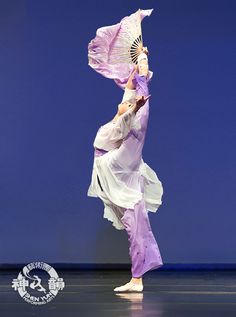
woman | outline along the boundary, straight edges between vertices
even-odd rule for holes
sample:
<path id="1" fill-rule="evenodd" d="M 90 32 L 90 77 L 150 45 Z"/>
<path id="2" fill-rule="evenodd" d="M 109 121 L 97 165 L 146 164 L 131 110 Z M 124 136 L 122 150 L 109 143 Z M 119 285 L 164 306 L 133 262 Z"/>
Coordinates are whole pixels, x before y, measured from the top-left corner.
<path id="1" fill-rule="evenodd" d="M 158 268 L 163 265 L 159 249 L 151 228 L 148 216 L 148 211 L 155 212 L 162 203 L 163 188 L 161 182 L 155 173 L 142 159 L 142 151 L 146 133 L 149 114 L 148 65 L 147 48 L 143 48 L 138 57 L 138 65 L 130 76 L 126 86 L 122 102 L 118 106 L 117 113 L 113 119 L 99 129 L 93 143 L 95 150 L 92 179 L 88 192 L 88 196 L 99 197 L 104 202 L 104 217 L 111 221 L 116 229 L 120 230 L 125 229 L 127 232 L 130 245 L 129 249 L 132 265 L 131 269 L 132 277 L 130 281 L 124 285 L 114 288 L 115 292 L 134 291 L 143 291 L 142 277 L 145 272 Z"/>

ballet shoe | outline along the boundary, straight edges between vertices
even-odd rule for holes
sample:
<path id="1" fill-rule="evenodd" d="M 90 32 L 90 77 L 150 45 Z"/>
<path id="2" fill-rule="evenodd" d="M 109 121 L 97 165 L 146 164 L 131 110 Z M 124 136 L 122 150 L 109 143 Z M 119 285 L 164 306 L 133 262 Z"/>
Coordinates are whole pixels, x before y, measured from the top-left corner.
<path id="1" fill-rule="evenodd" d="M 121 286 L 114 288 L 114 291 L 117 292 L 142 292 L 143 290 L 143 286 L 144 285 L 131 282 L 129 282 Z"/>

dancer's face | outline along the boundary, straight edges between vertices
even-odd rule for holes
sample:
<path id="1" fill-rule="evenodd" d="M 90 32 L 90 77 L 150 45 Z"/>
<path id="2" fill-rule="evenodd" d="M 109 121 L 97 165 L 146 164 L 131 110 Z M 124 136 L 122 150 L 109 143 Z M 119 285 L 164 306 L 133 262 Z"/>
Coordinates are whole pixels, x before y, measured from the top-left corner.
<path id="1" fill-rule="evenodd" d="M 124 102 L 119 104 L 118 107 L 118 111 L 119 115 L 121 115 L 127 111 L 135 105 L 129 102 L 130 101 L 126 101 Z"/>

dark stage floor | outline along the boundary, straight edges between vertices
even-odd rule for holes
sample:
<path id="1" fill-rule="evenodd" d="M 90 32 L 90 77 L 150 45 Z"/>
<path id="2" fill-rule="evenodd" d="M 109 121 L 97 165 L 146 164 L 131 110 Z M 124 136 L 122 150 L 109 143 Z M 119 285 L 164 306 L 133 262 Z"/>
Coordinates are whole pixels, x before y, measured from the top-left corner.
<path id="1" fill-rule="evenodd" d="M 19 270 L 11 271 L 1 270 L 0 297 L 0 316 L 4 317 L 13 316 L 44 316 L 62 316 L 66 317 L 75 316 L 81 317 L 86 316 L 96 316 L 110 317 L 114 316 L 171 317 L 185 316 L 192 317 L 218 316 L 231 317 L 236 317 L 236 271 L 166 271 L 156 270 L 145 274 L 144 279 L 144 289 L 143 293 L 129 293 L 118 295 L 114 293 L 113 288 L 128 282 L 130 275 L 129 271 L 100 270 L 96 271 L 72 270 L 57 270 L 59 276 L 63 278 L 66 284 L 64 290 L 60 291 L 56 297 L 49 303 L 39 306 L 35 306 L 24 301 L 16 291 L 11 287 L 12 283 L 12 279 L 17 277 Z"/>

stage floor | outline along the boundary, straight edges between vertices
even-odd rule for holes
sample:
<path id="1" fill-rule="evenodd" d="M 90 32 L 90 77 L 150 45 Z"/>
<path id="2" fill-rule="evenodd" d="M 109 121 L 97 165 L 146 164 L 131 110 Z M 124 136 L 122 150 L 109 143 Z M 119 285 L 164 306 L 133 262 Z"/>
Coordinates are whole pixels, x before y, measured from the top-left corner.
<path id="1" fill-rule="evenodd" d="M 141 293 L 126 293 L 118 294 L 113 291 L 114 287 L 122 285 L 129 281 L 130 277 L 130 272 L 126 270 L 99 270 L 95 271 L 89 270 L 60 270 L 56 269 L 60 277 L 64 278 L 65 286 L 51 302 L 40 306 L 33 305 L 26 302 L 21 298 L 17 291 L 12 288 L 12 280 L 17 277 L 19 270 L 10 271 L 4 270 L 0 271 L 0 315 L 3 317 L 33 316 L 82 317 L 92 316 L 90 317 L 107 317 L 117 316 L 124 317 L 129 316 L 136 317 L 204 317 L 213 316 L 236 317 L 236 271 L 231 270 L 223 271 L 165 271 L 157 270 L 146 273 L 143 280 L 144 284 L 144 291 Z"/>

